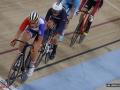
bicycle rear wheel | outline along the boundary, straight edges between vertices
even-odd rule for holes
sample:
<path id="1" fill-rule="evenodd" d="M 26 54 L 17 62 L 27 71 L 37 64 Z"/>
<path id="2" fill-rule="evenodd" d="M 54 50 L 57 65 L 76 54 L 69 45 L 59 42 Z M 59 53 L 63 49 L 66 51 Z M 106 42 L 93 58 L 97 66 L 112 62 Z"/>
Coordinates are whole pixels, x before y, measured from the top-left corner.
<path id="1" fill-rule="evenodd" d="M 74 32 L 71 40 L 70 47 L 72 47 L 76 41 L 79 35 L 80 35 L 79 32 L 80 29 L 82 24 L 82 21 L 80 21 L 77 26 Z"/>
<path id="2" fill-rule="evenodd" d="M 43 56 L 44 58 L 45 53 L 43 48 L 41 48 L 40 53 L 37 59 L 35 64 L 35 68 L 41 63 Z"/>
<path id="3" fill-rule="evenodd" d="M 22 62 L 23 58 L 23 55 L 21 55 L 23 54 L 19 55 L 15 61 L 13 63 L 11 67 L 8 75 L 7 84 L 9 86 L 11 86 L 14 82 L 18 76 L 21 71 L 21 69 L 23 61 Z"/>

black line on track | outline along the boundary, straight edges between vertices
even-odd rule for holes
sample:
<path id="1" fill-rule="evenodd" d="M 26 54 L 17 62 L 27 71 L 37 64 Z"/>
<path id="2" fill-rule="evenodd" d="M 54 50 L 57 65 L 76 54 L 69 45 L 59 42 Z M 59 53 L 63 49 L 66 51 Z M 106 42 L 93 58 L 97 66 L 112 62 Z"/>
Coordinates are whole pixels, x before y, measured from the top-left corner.
<path id="1" fill-rule="evenodd" d="M 76 54 L 72 56 L 70 56 L 66 58 L 59 60 L 50 64 L 48 64 L 46 65 L 35 69 L 35 71 L 38 71 L 43 69 L 54 65 L 68 60 L 76 57 L 82 55 L 96 50 L 109 45 L 116 43 L 120 41 L 120 39 L 113 41 L 108 43 L 94 48 L 80 53 Z"/>

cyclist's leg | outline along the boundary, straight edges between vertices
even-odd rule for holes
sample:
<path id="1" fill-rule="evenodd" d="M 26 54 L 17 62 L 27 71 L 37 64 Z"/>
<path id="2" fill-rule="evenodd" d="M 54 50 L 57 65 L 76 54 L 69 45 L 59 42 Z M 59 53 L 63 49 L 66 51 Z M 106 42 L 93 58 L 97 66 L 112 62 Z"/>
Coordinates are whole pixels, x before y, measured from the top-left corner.
<path id="1" fill-rule="evenodd" d="M 58 38 L 58 40 L 60 43 L 63 39 L 68 26 L 68 23 L 70 22 L 67 21 L 65 26 L 61 34 Z"/>
<path id="2" fill-rule="evenodd" d="M 83 7 L 82 10 L 88 12 L 93 6 L 95 2 L 93 1 L 95 0 L 88 0 Z M 88 32 L 89 29 L 88 28 L 89 26 L 90 28 L 91 22 L 88 22 L 88 24 L 87 29 L 85 29 L 84 35 L 86 36 Z M 79 20 L 80 21 L 81 21 L 84 15 L 84 12 L 81 12 L 81 14 Z"/>
<path id="3" fill-rule="evenodd" d="M 89 22 L 88 21 L 88 25 L 86 29 L 84 34 L 85 34 L 86 36 L 89 31 L 91 25 L 93 21 L 93 16 L 91 14 Z M 95 2 L 94 1 L 93 6 L 90 10 L 90 13 L 92 13 L 93 10 L 95 5 L 96 5 L 97 2 Z M 97 10 L 97 11 L 101 8 L 103 4 L 103 0 L 101 0 L 101 2 Z"/>
<path id="4" fill-rule="evenodd" d="M 48 27 L 52 29 L 54 27 L 54 23 L 53 19 L 48 20 L 48 24 L 47 22 Z"/>
<path id="5" fill-rule="evenodd" d="M 28 27 L 24 32 L 22 38 L 21 36 L 21 40 L 26 42 L 30 40 L 31 39 L 33 35 Z M 20 53 L 21 52 L 22 52 L 24 45 L 23 43 L 19 43 L 19 49 L 18 47 Z"/>
<path id="6" fill-rule="evenodd" d="M 63 39 L 68 26 L 68 22 L 67 22 L 61 34 L 58 38 L 58 42 L 59 40 L 61 42 Z M 67 3 L 66 0 L 62 1 L 65 3 L 62 4 L 66 11 L 66 9 L 68 9 L 67 14 L 67 16 L 69 16 L 68 12 L 70 12 L 71 4 Z"/>
<path id="7" fill-rule="evenodd" d="M 31 57 L 30 68 L 27 75 L 30 76 L 31 76 L 34 70 L 35 57 L 34 55 L 32 56 Z M 28 28 L 25 30 L 25 33 L 29 33 L 30 37 L 30 39 L 34 37 L 35 36 L 37 32 L 34 31 Z M 29 41 L 29 40 L 28 39 L 28 41 Z"/>
<path id="8" fill-rule="evenodd" d="M 87 0 L 87 1 L 83 7 L 82 10 L 88 12 L 91 8 L 93 6 L 93 2 L 95 1 L 91 0 Z M 82 20 L 83 16 L 84 16 L 84 12 L 81 12 L 79 19 L 79 21 Z"/>
<path id="9" fill-rule="evenodd" d="M 69 7 L 69 3 L 66 2 L 66 0 L 62 0 L 62 5 L 65 10 L 67 10 Z"/>
<path id="10" fill-rule="evenodd" d="M 55 58 L 57 46 L 58 46 L 58 38 L 60 35 L 61 34 L 56 34 L 55 36 L 54 34 L 53 41 L 53 49 L 52 53 L 50 57 L 51 60 Z"/>
<path id="11" fill-rule="evenodd" d="M 67 12 L 67 16 L 68 20 L 66 23 L 65 27 L 61 35 L 58 40 L 61 41 L 63 40 L 64 36 L 65 33 L 68 27 L 68 26 L 70 19 L 72 19 L 74 15 L 75 17 L 75 14 L 79 7 L 79 3 L 78 2 L 78 6 L 73 6 L 73 5 L 68 3 L 68 8 L 69 8 Z"/>
<path id="12" fill-rule="evenodd" d="M 58 37 L 60 36 L 59 31 L 57 35 L 56 33 L 53 38 L 53 50 L 50 57 L 51 60 L 55 58 L 57 46 L 58 46 Z M 57 24 L 56 29 L 58 27 L 59 23 L 60 22 L 56 20 Z"/>

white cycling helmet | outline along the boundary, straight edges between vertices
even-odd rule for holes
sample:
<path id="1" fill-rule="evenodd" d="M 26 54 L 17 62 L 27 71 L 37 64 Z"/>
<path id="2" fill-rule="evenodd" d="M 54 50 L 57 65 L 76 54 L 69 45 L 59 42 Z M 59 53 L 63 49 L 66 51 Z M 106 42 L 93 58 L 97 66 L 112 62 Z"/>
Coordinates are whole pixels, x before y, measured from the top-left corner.
<path id="1" fill-rule="evenodd" d="M 39 16 L 37 13 L 38 12 L 33 12 L 29 14 L 28 18 L 29 22 L 35 22 L 35 24 L 38 20 Z"/>
<path id="2" fill-rule="evenodd" d="M 59 13 L 62 9 L 62 4 L 61 3 L 55 2 L 52 7 L 54 13 Z"/>

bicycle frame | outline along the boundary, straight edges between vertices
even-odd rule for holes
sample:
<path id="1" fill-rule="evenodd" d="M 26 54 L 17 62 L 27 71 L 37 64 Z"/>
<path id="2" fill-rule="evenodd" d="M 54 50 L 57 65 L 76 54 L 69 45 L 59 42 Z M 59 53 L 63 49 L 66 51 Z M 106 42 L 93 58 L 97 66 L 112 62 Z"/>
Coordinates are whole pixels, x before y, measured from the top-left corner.
<path id="1" fill-rule="evenodd" d="M 84 28 L 87 24 L 88 23 L 90 14 L 81 10 L 81 11 L 85 13 L 85 14 L 81 22 L 82 22 L 82 23 L 79 34 L 81 34 L 81 36 L 84 32 L 84 29 L 86 28 Z M 87 18 L 86 19 L 86 17 L 87 17 Z"/>

